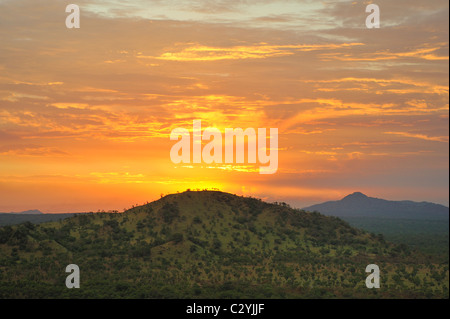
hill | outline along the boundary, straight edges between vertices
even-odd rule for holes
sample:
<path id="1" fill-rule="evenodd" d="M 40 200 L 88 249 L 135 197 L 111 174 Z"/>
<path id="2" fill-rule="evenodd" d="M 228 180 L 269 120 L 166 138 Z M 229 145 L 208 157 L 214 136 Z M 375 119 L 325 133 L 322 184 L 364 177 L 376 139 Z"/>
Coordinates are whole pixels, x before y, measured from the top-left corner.
<path id="1" fill-rule="evenodd" d="M 52 221 L 56 221 L 75 216 L 75 213 L 57 214 L 35 214 L 13 213 L 0 213 L 0 226 L 14 225 L 26 222 L 30 222 L 34 224 L 38 224 Z"/>
<path id="2" fill-rule="evenodd" d="M 216 191 L 187 192 L 169 195 L 154 202 L 133 208 L 121 214 L 103 213 L 79 215 L 60 221 L 36 225 L 28 223 L 0 228 L 0 298 L 319 298 L 448 298 L 448 264 L 440 264 L 428 256 L 408 250 L 406 246 L 391 244 L 379 236 L 354 228 L 340 219 L 294 209 L 285 204 L 270 204 L 254 198 L 247 198 Z M 374 262 L 382 268 L 382 289 L 369 289 L 365 287 L 365 267 Z M 67 289 L 65 285 L 65 266 L 77 263 L 81 272 L 81 289 Z"/>
<path id="3" fill-rule="evenodd" d="M 355 192 L 337 201 L 330 201 L 304 208 L 304 210 L 313 211 L 317 211 L 325 215 L 341 217 L 361 217 L 384 218 L 408 219 L 427 220 L 449 220 L 449 208 L 442 205 L 426 202 L 400 201 L 392 201 L 369 197 L 359 192 Z"/>
<path id="4" fill-rule="evenodd" d="M 44 214 L 41 211 L 37 210 L 26 210 L 28 211 L 16 212 L 4 213 L 0 213 L 1 214 L 15 214 L 32 215 L 37 215 Z"/>

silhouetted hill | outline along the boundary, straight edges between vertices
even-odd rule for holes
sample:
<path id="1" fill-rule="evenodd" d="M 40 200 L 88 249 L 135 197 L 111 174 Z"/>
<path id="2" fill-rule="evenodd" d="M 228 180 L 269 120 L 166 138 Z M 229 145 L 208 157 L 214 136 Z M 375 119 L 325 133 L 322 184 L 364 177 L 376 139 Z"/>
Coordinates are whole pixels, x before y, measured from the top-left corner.
<path id="1" fill-rule="evenodd" d="M 449 208 L 442 205 L 426 202 L 400 201 L 392 201 L 369 197 L 359 192 L 355 192 L 337 201 L 330 201 L 319 204 L 303 208 L 309 211 L 317 211 L 325 215 L 341 217 L 366 217 L 404 219 L 433 220 L 449 220 Z"/>
<path id="2" fill-rule="evenodd" d="M 187 192 L 169 195 L 151 203 L 133 208 L 123 213 L 101 213 L 77 215 L 61 221 L 35 225 L 28 223 L 0 228 L 0 298 L 279 298 L 330 298 L 334 297 L 357 298 L 448 297 L 448 268 L 425 255 L 411 252 L 407 247 L 386 242 L 382 237 L 352 227 L 341 219 L 291 208 L 285 204 L 270 204 L 254 198 L 243 197 L 216 191 Z M 366 266 L 374 263 L 382 267 L 384 289 L 367 289 L 365 285 Z M 82 275 L 81 289 L 66 289 L 65 284 L 65 265 L 78 264 Z M 423 273 L 430 273 L 426 280 Z"/>
<path id="3" fill-rule="evenodd" d="M 14 225 L 26 222 L 30 222 L 34 224 L 38 224 L 47 222 L 56 221 L 72 217 L 76 214 L 75 213 L 55 214 L 47 214 L 39 213 L 35 214 L 13 213 L 0 213 L 0 226 Z"/>
<path id="4" fill-rule="evenodd" d="M 18 214 L 29 215 L 33 215 L 44 214 L 41 211 L 37 210 L 26 210 L 28 211 L 16 212 L 4 213 L 0 212 L 0 214 Z"/>

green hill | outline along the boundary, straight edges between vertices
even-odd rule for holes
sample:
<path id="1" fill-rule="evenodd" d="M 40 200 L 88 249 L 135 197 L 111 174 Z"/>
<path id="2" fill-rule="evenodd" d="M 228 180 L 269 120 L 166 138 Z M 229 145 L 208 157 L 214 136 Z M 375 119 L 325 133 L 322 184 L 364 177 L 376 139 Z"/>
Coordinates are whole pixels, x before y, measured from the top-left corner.
<path id="1" fill-rule="evenodd" d="M 0 298 L 274 298 L 448 298 L 448 263 L 440 264 L 429 256 L 409 251 L 406 246 L 388 243 L 383 238 L 352 227 L 340 219 L 293 209 L 285 204 L 269 204 L 257 199 L 241 197 L 216 191 L 187 192 L 170 195 L 148 204 L 133 208 L 121 214 L 102 213 L 79 215 L 61 221 L 35 225 L 28 223 L 0 228 Z M 365 287 L 366 265 L 376 263 L 381 268 L 381 289 L 369 289 Z M 78 264 L 81 274 L 81 289 L 67 289 L 65 285 L 65 267 L 70 264 Z"/>

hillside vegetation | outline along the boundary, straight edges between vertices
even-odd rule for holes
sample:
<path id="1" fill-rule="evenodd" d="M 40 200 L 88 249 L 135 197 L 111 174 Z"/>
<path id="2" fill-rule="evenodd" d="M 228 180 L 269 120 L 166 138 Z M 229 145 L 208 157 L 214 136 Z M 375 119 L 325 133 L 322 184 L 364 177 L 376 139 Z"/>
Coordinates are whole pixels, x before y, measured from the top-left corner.
<path id="1" fill-rule="evenodd" d="M 444 262 L 449 260 L 449 223 L 437 220 L 392 219 L 388 218 L 354 217 L 341 217 L 352 226 L 377 234 L 381 233 L 389 241 L 400 244 L 404 244 L 412 248 L 428 254 L 432 254 L 439 258 Z"/>
<path id="2" fill-rule="evenodd" d="M 28 223 L 0 228 L 0 298 L 274 298 L 448 298 L 449 285 L 448 262 L 443 264 L 429 256 L 410 251 L 405 245 L 395 245 L 385 241 L 382 236 L 366 233 L 337 218 L 293 209 L 285 204 L 270 204 L 254 198 L 246 198 L 216 191 L 187 192 L 166 196 L 157 201 L 116 214 L 103 213 L 79 215 L 60 221 L 36 225 Z M 369 289 L 365 287 L 366 265 L 375 263 L 381 268 L 381 289 Z M 65 266 L 77 263 L 81 272 L 81 289 L 68 289 L 65 285 Z"/>

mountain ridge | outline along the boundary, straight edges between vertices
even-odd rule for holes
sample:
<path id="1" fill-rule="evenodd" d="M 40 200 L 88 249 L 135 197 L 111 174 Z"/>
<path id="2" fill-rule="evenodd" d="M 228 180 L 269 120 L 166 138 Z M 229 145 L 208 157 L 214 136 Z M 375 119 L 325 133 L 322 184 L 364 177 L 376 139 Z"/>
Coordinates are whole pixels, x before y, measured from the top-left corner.
<path id="1" fill-rule="evenodd" d="M 4 214 L 21 215 L 43 215 L 44 213 L 37 209 L 31 209 L 33 210 L 29 210 L 18 212 L 0 212 L 0 214 Z"/>
<path id="2" fill-rule="evenodd" d="M 346 217 L 377 217 L 382 218 L 405 219 L 430 220 L 449 220 L 449 208 L 443 205 L 433 203 L 424 201 L 418 202 L 407 200 L 396 201 L 370 197 L 360 192 L 355 192 L 346 196 L 340 200 L 333 201 L 329 201 L 302 208 L 309 211 L 317 211 L 327 216 Z"/>

